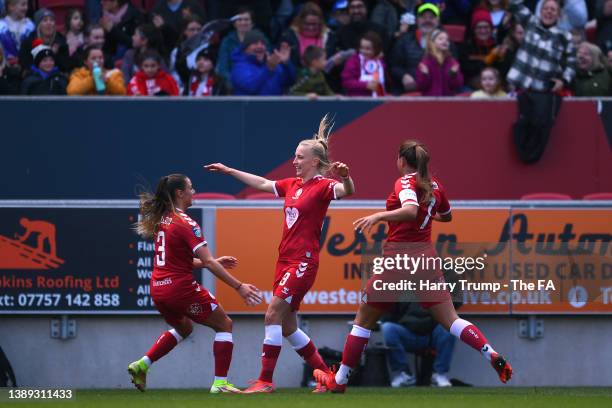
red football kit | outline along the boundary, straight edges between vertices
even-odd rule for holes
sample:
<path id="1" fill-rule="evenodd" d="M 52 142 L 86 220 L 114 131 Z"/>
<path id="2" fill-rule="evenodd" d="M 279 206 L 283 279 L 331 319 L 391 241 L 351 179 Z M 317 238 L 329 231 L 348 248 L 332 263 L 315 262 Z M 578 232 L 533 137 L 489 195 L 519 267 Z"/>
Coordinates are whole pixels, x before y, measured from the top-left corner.
<path id="1" fill-rule="evenodd" d="M 155 249 L 154 268 L 151 281 L 151 295 L 156 307 L 170 325 L 174 327 L 179 323 L 184 315 L 196 322 L 201 323 L 219 306 L 217 300 L 203 287 L 196 282 L 193 277 L 193 258 L 196 250 L 207 244 L 199 225 L 182 210 L 177 209 L 175 213 L 168 213 L 162 217 L 155 236 Z"/>
<path id="2" fill-rule="evenodd" d="M 314 283 L 318 268 L 320 244 L 320 236 L 324 218 L 331 200 L 337 199 L 335 189 L 337 181 L 319 175 L 305 182 L 300 178 L 290 178 L 274 181 L 274 190 L 276 197 L 285 197 L 284 208 L 284 222 L 282 238 L 279 247 L 279 255 L 276 267 L 273 289 L 274 295 L 285 300 L 290 304 L 293 311 L 297 311 L 303 298 Z"/>
<path id="3" fill-rule="evenodd" d="M 386 210 L 391 211 L 410 205 L 418 206 L 416 219 L 412 221 L 394 222 L 388 222 L 389 227 L 388 238 L 383 249 L 383 256 L 392 258 L 398 255 L 407 255 L 411 257 L 437 257 L 438 255 L 431 241 L 432 219 L 436 214 L 446 215 L 451 212 L 450 204 L 443 188 L 435 177 L 431 177 L 432 194 L 428 203 L 420 203 L 423 191 L 417 186 L 416 173 L 411 173 L 397 179 L 394 185 L 394 189 L 388 197 L 386 203 Z M 373 282 L 378 279 L 387 282 L 397 282 L 406 279 L 416 282 L 418 287 L 420 280 L 444 280 L 441 270 L 420 270 L 410 272 L 402 271 L 386 271 L 381 275 L 374 275 L 370 278 L 366 290 L 367 295 L 365 300 L 367 304 L 386 311 L 393 306 L 394 302 L 401 293 L 393 293 L 389 291 L 374 293 Z M 428 291 L 415 290 L 411 299 L 419 301 L 425 308 L 450 298 L 448 291 Z"/>

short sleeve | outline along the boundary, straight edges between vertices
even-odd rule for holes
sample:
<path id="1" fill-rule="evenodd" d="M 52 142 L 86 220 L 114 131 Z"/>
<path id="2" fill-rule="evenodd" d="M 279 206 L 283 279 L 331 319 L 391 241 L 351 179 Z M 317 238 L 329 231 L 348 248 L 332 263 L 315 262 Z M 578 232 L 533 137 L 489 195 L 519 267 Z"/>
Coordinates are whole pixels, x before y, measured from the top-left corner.
<path id="1" fill-rule="evenodd" d="M 409 177 L 402 177 L 396 182 L 395 187 L 395 192 L 400 201 L 402 207 L 409 205 L 414 205 L 419 206 L 417 195 L 414 185 L 414 180 Z"/>
<path id="2" fill-rule="evenodd" d="M 204 237 L 201 229 L 199 225 L 194 221 L 189 218 L 184 220 L 185 222 L 181 223 L 181 224 L 177 230 L 177 232 L 182 240 L 184 240 L 194 254 L 200 247 L 208 245 Z"/>
<path id="3" fill-rule="evenodd" d="M 329 201 L 338 199 L 337 194 L 335 188 L 335 186 L 339 184 L 339 182 L 335 180 L 331 179 L 326 179 L 325 182 L 322 187 L 323 199 Z"/>
<path id="4" fill-rule="evenodd" d="M 284 197 L 291 186 L 295 179 L 296 178 L 285 178 L 287 179 L 283 179 L 275 181 L 274 181 L 273 185 L 274 189 L 274 193 L 276 197 Z"/>
<path id="5" fill-rule="evenodd" d="M 446 215 L 450 213 L 451 211 L 450 203 L 449 202 L 446 194 L 444 190 L 440 189 L 439 191 L 440 197 L 439 204 L 437 210 L 438 214 L 442 215 Z"/>

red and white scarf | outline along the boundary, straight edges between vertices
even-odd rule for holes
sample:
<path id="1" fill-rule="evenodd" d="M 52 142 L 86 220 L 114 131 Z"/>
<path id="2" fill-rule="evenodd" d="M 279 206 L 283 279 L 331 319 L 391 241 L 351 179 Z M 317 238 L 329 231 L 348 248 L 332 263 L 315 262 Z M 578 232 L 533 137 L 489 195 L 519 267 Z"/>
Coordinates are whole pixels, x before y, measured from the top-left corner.
<path id="1" fill-rule="evenodd" d="M 384 67 L 381 59 L 366 59 L 363 55 L 359 54 L 361 71 L 360 77 L 360 81 L 367 82 L 374 80 L 378 81 L 380 85 L 377 90 L 372 92 L 372 97 L 384 96 L 385 94 L 384 88 L 385 80 Z"/>

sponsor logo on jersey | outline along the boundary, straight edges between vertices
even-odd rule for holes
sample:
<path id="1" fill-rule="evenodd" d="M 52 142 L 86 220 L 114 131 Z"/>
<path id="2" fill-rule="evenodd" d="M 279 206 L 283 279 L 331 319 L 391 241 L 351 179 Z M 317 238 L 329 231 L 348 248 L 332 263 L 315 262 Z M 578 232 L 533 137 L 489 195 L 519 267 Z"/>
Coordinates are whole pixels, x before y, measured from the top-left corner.
<path id="1" fill-rule="evenodd" d="M 153 286 L 157 287 L 159 286 L 163 286 L 172 284 L 172 279 L 170 278 L 166 278 L 162 280 L 154 280 L 153 282 Z"/>
<path id="2" fill-rule="evenodd" d="M 197 238 L 201 238 L 202 237 L 202 233 L 200 228 L 198 227 L 193 227 L 192 229 L 194 234 Z"/>

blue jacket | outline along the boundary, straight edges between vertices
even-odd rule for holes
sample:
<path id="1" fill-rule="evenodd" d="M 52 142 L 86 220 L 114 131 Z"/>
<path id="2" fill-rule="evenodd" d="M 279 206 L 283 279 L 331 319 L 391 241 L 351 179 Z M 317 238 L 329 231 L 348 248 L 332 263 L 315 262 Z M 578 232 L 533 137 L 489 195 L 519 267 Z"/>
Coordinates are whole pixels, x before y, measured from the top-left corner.
<path id="1" fill-rule="evenodd" d="M 265 62 L 258 62 L 255 56 L 246 54 L 239 49 L 232 53 L 232 65 L 233 63 L 231 78 L 233 89 L 235 95 L 282 95 L 286 89 L 294 83 L 296 76 L 296 69 L 290 61 L 285 64 L 278 64 L 274 71 L 270 71 Z"/>

